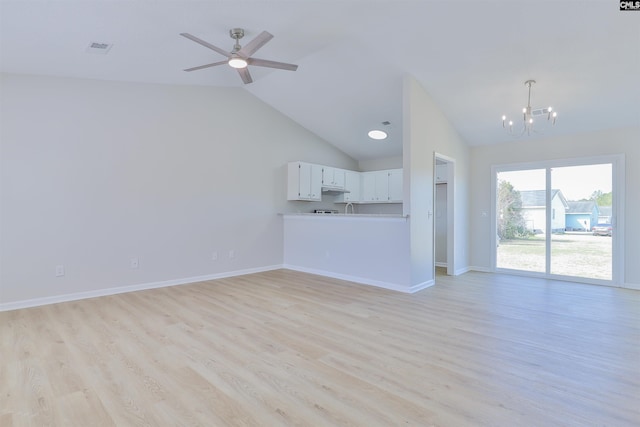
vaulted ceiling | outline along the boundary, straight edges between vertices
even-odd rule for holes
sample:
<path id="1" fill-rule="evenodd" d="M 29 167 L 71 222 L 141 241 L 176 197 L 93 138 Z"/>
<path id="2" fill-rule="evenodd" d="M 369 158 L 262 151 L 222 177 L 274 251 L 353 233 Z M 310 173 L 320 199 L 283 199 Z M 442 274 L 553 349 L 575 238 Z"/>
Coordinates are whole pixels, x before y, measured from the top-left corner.
<path id="1" fill-rule="evenodd" d="M 640 115 L 640 13 L 620 11 L 617 1 L 603 0 L 580 2 L 569 0 L 541 1 L 522 0 L 484 1 L 318 0 L 296 1 L 272 0 L 165 1 L 131 0 L 42 1 L 24 0 L 0 0 L 0 69 L 5 72 L 149 83 L 242 87 L 357 160 L 401 155 L 402 149 L 402 82 L 405 75 L 412 75 L 426 89 L 469 145 L 500 143 L 514 139 L 501 128 L 501 115 L 517 116 L 528 100 L 524 80 L 537 79 L 531 95 L 533 107 L 553 106 L 559 113 L 558 123 L 543 136 L 640 125 Z M 300 65 L 296 72 L 250 67 L 254 83 L 244 86 L 234 69 L 224 66 L 186 73 L 183 69 L 224 59 L 218 54 L 178 35 L 184 31 L 230 51 L 233 42 L 228 33 L 234 26 L 246 29 L 243 45 L 265 29 L 276 36 L 254 56 Z M 367 131 L 389 120 L 387 140 L 375 142 L 366 137 Z M 106 56 L 85 52 L 91 41 L 114 44 Z"/>

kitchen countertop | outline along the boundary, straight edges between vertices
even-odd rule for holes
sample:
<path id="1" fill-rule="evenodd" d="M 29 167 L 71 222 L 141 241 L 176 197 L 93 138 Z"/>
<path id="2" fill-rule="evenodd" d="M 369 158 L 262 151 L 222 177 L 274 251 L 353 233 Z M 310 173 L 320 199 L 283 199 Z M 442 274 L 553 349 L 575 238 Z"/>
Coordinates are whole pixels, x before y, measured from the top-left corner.
<path id="1" fill-rule="evenodd" d="M 325 218 L 382 218 L 391 218 L 404 219 L 408 218 L 408 215 L 396 214 L 356 214 L 358 213 L 350 214 L 346 214 L 342 213 L 332 214 L 305 213 L 282 213 L 279 215 L 288 216 L 304 217 Z"/>

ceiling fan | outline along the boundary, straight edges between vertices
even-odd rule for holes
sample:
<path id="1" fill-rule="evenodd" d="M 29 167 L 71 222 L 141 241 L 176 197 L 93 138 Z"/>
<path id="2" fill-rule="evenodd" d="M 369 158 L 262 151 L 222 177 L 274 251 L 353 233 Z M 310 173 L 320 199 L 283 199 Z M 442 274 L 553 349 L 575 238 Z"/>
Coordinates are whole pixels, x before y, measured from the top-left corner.
<path id="1" fill-rule="evenodd" d="M 204 46 L 226 57 L 227 60 L 211 63 L 183 70 L 189 72 L 220 65 L 227 64 L 237 70 L 242 80 L 246 84 L 250 84 L 253 80 L 247 67 L 249 65 L 280 69 L 292 71 L 296 71 L 298 67 L 297 65 L 274 61 L 256 58 L 251 57 L 254 53 L 272 39 L 273 35 L 265 31 L 262 32 L 243 47 L 239 44 L 239 40 L 244 37 L 244 30 L 240 28 L 234 28 L 229 31 L 230 37 L 235 40 L 235 44 L 230 52 L 224 50 L 192 35 L 188 33 L 180 33 L 180 35 Z"/>

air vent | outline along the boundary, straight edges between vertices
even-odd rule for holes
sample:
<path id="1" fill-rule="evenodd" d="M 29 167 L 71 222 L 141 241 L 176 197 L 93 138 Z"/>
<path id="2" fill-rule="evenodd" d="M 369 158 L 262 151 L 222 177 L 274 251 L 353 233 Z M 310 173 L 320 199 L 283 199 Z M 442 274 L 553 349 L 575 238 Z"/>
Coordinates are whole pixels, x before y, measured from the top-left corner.
<path id="1" fill-rule="evenodd" d="M 541 108 L 543 109 L 538 109 L 532 110 L 531 114 L 534 118 L 535 117 L 542 115 L 546 115 L 549 114 L 549 108 Z"/>
<path id="2" fill-rule="evenodd" d="M 108 53 L 112 46 L 112 44 L 97 42 L 91 42 L 87 48 L 86 51 L 87 53 L 106 54 Z"/>

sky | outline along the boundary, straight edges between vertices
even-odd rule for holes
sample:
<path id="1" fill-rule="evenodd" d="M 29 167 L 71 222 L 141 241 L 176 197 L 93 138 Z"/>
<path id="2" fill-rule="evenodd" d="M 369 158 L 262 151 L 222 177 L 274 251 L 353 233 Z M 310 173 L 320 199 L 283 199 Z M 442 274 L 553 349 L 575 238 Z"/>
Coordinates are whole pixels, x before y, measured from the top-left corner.
<path id="1" fill-rule="evenodd" d="M 552 168 L 551 176 L 552 184 L 552 189 L 560 189 L 567 200 L 572 201 L 576 201 L 582 199 L 589 199 L 592 193 L 598 190 L 607 193 L 612 191 L 612 164 L 602 164 L 596 165 L 561 167 Z M 545 189 L 545 169 L 502 172 L 498 172 L 498 178 L 503 179 L 511 183 L 516 190 L 541 190 Z"/>

